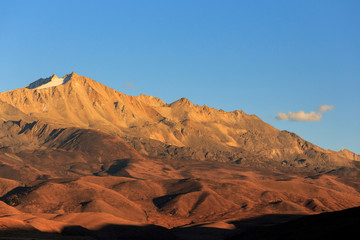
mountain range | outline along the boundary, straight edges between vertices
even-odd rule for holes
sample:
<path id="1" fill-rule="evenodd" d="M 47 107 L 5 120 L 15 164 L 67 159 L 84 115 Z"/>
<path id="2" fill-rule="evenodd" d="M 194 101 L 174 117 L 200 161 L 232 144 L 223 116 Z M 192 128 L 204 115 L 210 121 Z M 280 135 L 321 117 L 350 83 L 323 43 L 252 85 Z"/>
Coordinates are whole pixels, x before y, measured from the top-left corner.
<path id="1" fill-rule="evenodd" d="M 169 104 L 156 97 L 143 95 L 131 96 L 121 93 L 87 77 L 80 76 L 74 72 L 60 78 L 55 75 L 37 80 L 26 87 L 0 93 L 0 182 L 1 190 L 0 223 L 5 224 L 3 234 L 14 234 L 13 229 L 47 232 L 62 233 L 70 227 L 78 226 L 89 231 L 96 231 L 109 224 L 132 226 L 146 226 L 188 229 L 198 226 L 202 228 L 237 229 L 233 221 L 270 214 L 290 214 L 295 218 L 304 215 L 335 211 L 360 206 L 360 156 L 347 150 L 337 151 L 323 149 L 288 131 L 281 131 L 268 124 L 255 115 L 249 115 L 239 110 L 228 112 L 194 104 L 185 97 Z M 187 239 L 190 235 L 195 239 L 208 239 L 209 235 L 177 230 L 175 236 L 180 239 Z M 97 235 L 84 234 L 90 238 L 100 239 L 118 239 L 109 237 L 102 238 Z M 225 235 L 220 235 L 213 238 L 222 240 Z M 78 228 L 74 233 L 84 236 Z"/>

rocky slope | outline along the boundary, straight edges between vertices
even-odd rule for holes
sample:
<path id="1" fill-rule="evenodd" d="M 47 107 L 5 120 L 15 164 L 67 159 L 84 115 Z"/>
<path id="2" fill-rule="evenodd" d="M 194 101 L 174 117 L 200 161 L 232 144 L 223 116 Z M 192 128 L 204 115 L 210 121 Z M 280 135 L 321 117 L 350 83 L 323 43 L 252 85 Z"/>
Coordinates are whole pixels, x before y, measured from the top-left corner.
<path id="1" fill-rule="evenodd" d="M 203 106 L 198 106 L 183 98 L 168 105 L 156 97 L 142 95 L 135 97 L 126 95 L 108 87 L 89 78 L 80 76 L 74 73 L 63 76 L 63 84 L 51 87 L 45 87 L 36 85 L 38 88 L 22 88 L 0 94 L 1 107 L 8 109 L 3 117 L 12 120 L 24 120 L 24 114 L 28 118 L 38 119 L 61 128 L 75 127 L 83 129 L 95 129 L 122 138 L 144 156 L 184 159 L 212 160 L 226 162 L 235 162 L 249 165 L 254 164 L 254 159 L 260 159 L 257 164 L 270 160 L 276 165 L 304 168 L 319 171 L 327 171 L 342 167 L 353 167 L 353 160 L 359 161 L 359 156 L 350 152 L 338 152 L 322 149 L 287 131 L 281 131 L 264 122 L 255 115 L 249 115 L 241 111 L 226 112 Z M 53 81 L 57 82 L 59 78 L 54 75 L 47 79 L 45 86 Z M 9 112 L 13 112 L 13 117 L 8 116 Z"/>
<path id="2" fill-rule="evenodd" d="M 152 236 L 156 239 L 222 239 L 242 231 L 237 223 L 255 217 L 270 216 L 277 223 L 304 215 L 335 211 L 360 206 L 360 156 L 347 150 L 337 152 L 323 149 L 287 131 L 281 131 L 264 122 L 255 115 L 248 115 L 241 111 L 228 112 L 194 104 L 184 98 L 168 105 L 156 97 L 141 95 L 136 97 L 125 95 L 88 78 L 72 73 L 60 78 L 54 75 L 49 78 L 41 79 L 21 89 L 0 93 L 0 239 L 5 239 L 30 236 L 34 239 L 132 239 L 147 239 Z M 273 218 L 274 214 L 279 214 L 279 218 Z"/>

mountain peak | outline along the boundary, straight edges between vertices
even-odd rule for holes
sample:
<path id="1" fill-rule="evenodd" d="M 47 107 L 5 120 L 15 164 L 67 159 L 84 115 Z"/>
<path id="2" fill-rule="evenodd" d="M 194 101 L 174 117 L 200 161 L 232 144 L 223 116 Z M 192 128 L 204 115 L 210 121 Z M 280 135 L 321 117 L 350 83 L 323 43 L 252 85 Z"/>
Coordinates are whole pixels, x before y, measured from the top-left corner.
<path id="1" fill-rule="evenodd" d="M 181 98 L 170 104 L 170 106 L 194 106 L 194 104 L 188 99 L 184 97 L 182 98 Z"/>
<path id="2" fill-rule="evenodd" d="M 47 78 L 41 78 L 30 84 L 25 87 L 28 89 L 41 89 L 53 87 L 65 84 L 66 83 L 72 79 L 79 76 L 77 73 L 73 72 L 69 74 L 67 74 L 61 78 L 57 77 L 57 75 L 53 74 L 53 75 Z"/>
<path id="3" fill-rule="evenodd" d="M 66 80 L 66 78 L 70 79 L 78 77 L 81 77 L 75 72 L 71 72 L 70 74 L 66 74 L 63 78 L 65 78 Z"/>

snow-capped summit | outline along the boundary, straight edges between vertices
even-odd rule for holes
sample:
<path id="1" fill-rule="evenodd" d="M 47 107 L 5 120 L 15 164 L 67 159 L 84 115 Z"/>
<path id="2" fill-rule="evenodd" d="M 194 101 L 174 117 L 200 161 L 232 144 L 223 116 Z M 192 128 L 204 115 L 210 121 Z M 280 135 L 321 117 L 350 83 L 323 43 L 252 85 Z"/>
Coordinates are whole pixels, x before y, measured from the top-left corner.
<path id="1" fill-rule="evenodd" d="M 42 89 L 62 85 L 68 82 L 71 78 L 73 74 L 77 74 L 73 72 L 73 73 L 65 75 L 64 77 L 60 78 L 59 78 L 54 74 L 51 76 L 47 78 L 41 78 L 25 87 L 29 89 Z"/>

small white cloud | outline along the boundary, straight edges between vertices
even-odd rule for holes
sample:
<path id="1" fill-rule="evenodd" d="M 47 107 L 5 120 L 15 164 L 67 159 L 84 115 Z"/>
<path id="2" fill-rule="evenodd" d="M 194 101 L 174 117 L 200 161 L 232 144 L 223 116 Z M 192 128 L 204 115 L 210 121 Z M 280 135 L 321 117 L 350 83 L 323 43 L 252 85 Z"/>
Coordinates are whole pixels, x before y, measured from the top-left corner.
<path id="1" fill-rule="evenodd" d="M 276 117 L 277 120 L 282 120 L 299 121 L 320 121 L 322 118 L 322 114 L 319 112 L 311 111 L 313 112 L 305 113 L 304 111 L 301 111 L 297 112 L 293 112 L 283 113 L 279 112 Z"/>
<path id="2" fill-rule="evenodd" d="M 319 105 L 317 113 L 316 111 L 312 111 L 308 113 L 306 113 L 303 111 L 293 112 L 283 113 L 279 112 L 276 117 L 277 120 L 281 120 L 300 121 L 320 121 L 322 118 L 322 112 L 325 112 L 330 110 L 334 110 L 334 106 L 332 105 Z"/>
<path id="3" fill-rule="evenodd" d="M 132 82 L 126 82 L 123 86 L 123 88 L 132 89 L 137 89 L 138 87 Z"/>
<path id="4" fill-rule="evenodd" d="M 334 110 L 334 106 L 332 105 L 320 105 L 318 109 L 319 112 L 325 112 L 330 110 Z"/>
<path id="5" fill-rule="evenodd" d="M 289 115 L 287 113 L 283 113 L 279 112 L 276 117 L 277 120 L 289 120 Z"/>

